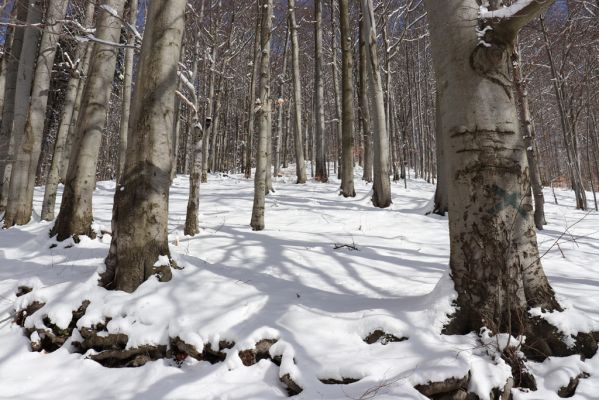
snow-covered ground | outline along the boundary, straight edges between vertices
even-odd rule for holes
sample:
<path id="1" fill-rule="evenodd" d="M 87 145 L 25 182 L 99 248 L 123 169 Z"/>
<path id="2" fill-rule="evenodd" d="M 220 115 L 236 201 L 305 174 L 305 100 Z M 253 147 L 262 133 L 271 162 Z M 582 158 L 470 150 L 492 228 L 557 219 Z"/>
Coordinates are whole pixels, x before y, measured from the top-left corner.
<path id="1" fill-rule="evenodd" d="M 47 235 L 51 224 L 39 221 L 37 214 L 29 225 L 0 232 L 0 399 L 280 399 L 288 396 L 278 377 L 288 374 L 303 388 L 297 399 L 426 399 L 412 386 L 473 373 L 469 389 L 487 399 L 492 387 L 503 385 L 511 370 L 502 360 L 494 360 L 475 335 L 447 336 L 439 335 L 455 295 L 447 271 L 449 248 L 447 219 L 426 214 L 435 187 L 425 182 L 410 180 L 406 190 L 402 184 L 393 184 L 393 206 L 385 210 L 372 208 L 369 187 L 356 178 L 356 199 L 338 197 L 338 181 L 294 185 L 292 177 L 279 178 L 275 183 L 276 192 L 267 197 L 266 231 L 254 232 L 250 229 L 253 183 L 238 176 L 213 176 L 201 187 L 201 234 L 193 238 L 182 236 L 188 189 L 188 177 L 178 176 L 171 189 L 170 232 L 171 252 L 182 270 L 174 271 L 173 280 L 163 284 L 151 279 L 132 294 L 107 291 L 96 286 L 97 270 L 102 267 L 111 237 L 55 244 Z M 546 192 L 548 225 L 538 237 L 545 269 L 567 313 L 554 320 L 568 334 L 583 328 L 599 330 L 599 214 L 573 210 L 573 197 L 569 191 L 557 191 L 558 205 L 553 205 L 551 192 Z M 69 344 L 52 353 L 30 352 L 30 343 L 10 312 L 32 299 L 48 304 L 26 321 L 28 326 L 41 325 L 46 314 L 57 326 L 68 326 L 72 312 L 85 300 L 91 301 L 85 317 L 78 322 L 79 329 L 112 318 L 107 328 L 110 333 L 121 332 L 129 336 L 128 346 L 165 344 L 177 336 L 198 348 L 224 340 L 235 343 L 223 362 L 213 364 L 188 358 L 180 365 L 171 360 L 153 361 L 140 368 L 106 368 L 82 355 L 69 351 Z M 528 364 L 537 376 L 538 391 L 528 393 L 514 391 L 515 399 L 554 399 L 558 389 L 585 370 L 592 376 L 581 381 L 575 399 L 599 399 L 599 356 L 583 362 L 575 356 Z M 237 354 L 264 338 L 279 339 L 269 352 L 282 357 L 281 367 L 266 359 L 246 368 Z M 94 215 L 99 229 L 109 229 L 114 182 L 99 182 L 94 198 Z M 367 344 L 363 339 L 377 328 L 407 341 Z M 17 299 L 15 289 L 24 281 L 38 289 Z M 345 379 L 359 380 L 350 384 L 324 384 L 320 380 Z M 42 190 L 38 188 L 35 195 L 35 211 L 41 208 Z"/>

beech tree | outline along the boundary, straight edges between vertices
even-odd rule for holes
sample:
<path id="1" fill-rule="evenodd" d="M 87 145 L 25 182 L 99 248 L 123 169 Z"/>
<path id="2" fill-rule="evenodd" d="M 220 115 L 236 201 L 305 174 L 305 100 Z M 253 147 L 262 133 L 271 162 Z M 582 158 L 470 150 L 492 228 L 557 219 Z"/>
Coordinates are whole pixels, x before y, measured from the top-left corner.
<path id="1" fill-rule="evenodd" d="M 15 150 L 16 158 L 11 176 L 7 208 L 4 218 L 4 226 L 9 227 L 16 224 L 26 224 L 31 219 L 34 187 L 36 174 L 41 148 L 49 89 L 59 35 L 62 30 L 62 21 L 65 16 L 68 0 L 53 0 L 46 3 L 47 8 L 44 24 L 45 28 L 42 36 L 32 84 L 31 100 L 27 115 L 27 121 L 24 128 L 23 136 Z M 21 133 L 13 131 L 13 136 Z"/>
<path id="2" fill-rule="evenodd" d="M 506 332 L 527 337 L 524 350 L 529 357 L 541 359 L 549 355 L 561 355 L 573 352 L 594 353 L 597 345 L 590 335 L 579 333 L 576 346 L 570 348 L 563 343 L 557 330 L 527 312 L 532 308 L 538 307 L 547 311 L 561 311 L 560 306 L 542 269 L 531 211 L 530 182 L 526 151 L 520 130 L 510 72 L 511 52 L 520 29 L 550 6 L 554 0 L 517 1 L 509 7 L 502 7 L 499 1 L 492 1 L 484 8 L 475 0 L 436 1 L 426 0 L 438 94 L 441 134 L 445 137 L 449 185 L 449 220 L 451 251 L 450 262 L 451 274 L 458 296 L 456 301 L 458 308 L 446 328 L 447 333 L 462 334 L 485 327 L 494 332 Z"/>
<path id="3" fill-rule="evenodd" d="M 184 26 L 185 0 L 150 1 L 140 58 L 140 63 L 132 105 L 132 114 L 124 172 L 120 184 L 115 193 L 115 204 L 113 209 L 112 238 L 109 254 L 106 260 L 106 270 L 102 276 L 102 283 L 109 288 L 131 292 L 152 275 L 158 274 L 161 280 L 170 280 L 172 262 L 168 246 L 168 206 L 172 158 L 171 152 L 163 149 L 170 149 L 172 137 L 171 133 L 174 121 L 175 93 L 177 89 L 177 72 Z"/>
<path id="4" fill-rule="evenodd" d="M 50 168 L 46 182 L 42 207 L 42 219 L 49 221 L 55 219 L 54 210 L 56 202 L 56 194 L 59 182 L 66 174 L 65 170 L 68 166 L 68 157 L 67 140 L 70 138 L 71 143 L 74 130 L 73 127 L 76 123 L 75 109 L 77 108 L 76 102 L 80 101 L 80 96 L 84 83 L 83 78 L 87 73 L 89 62 L 91 55 L 91 46 L 89 42 L 81 41 L 77 45 L 70 71 L 70 77 L 66 93 L 60 122 L 54 145 L 54 149 Z M 85 29 L 90 29 L 93 23 L 95 7 L 95 2 L 89 1 L 86 5 L 82 24 Z"/>
<path id="5" fill-rule="evenodd" d="M 322 65 L 322 49 L 323 43 L 322 20 L 322 0 L 314 0 L 315 22 L 314 27 L 315 33 L 315 52 L 314 75 L 314 109 L 315 131 L 316 163 L 315 180 L 322 182 L 327 182 L 328 178 L 328 174 L 326 166 L 325 147 L 324 94 L 322 74 L 323 70 Z"/>
<path id="6" fill-rule="evenodd" d="M 1 70 L 4 77 L 4 91 L 0 94 L 3 98 L 2 117 L 0 128 L 0 211 L 5 210 L 10 180 L 10 170 L 13 166 L 9 163 L 9 159 L 14 151 L 11 141 L 12 124 L 14 119 L 15 101 L 19 63 L 21 56 L 25 31 L 25 27 L 9 27 L 8 35 L 3 60 L 3 66 L 6 60 L 6 66 Z M 28 6 L 24 0 L 16 0 L 14 4 L 14 14 L 17 20 L 23 21 L 27 18 Z"/>
<path id="7" fill-rule="evenodd" d="M 15 85 L 14 97 L 10 101 L 14 102 L 10 107 L 12 111 L 7 120 L 5 127 L 10 138 L 7 154 L 7 161 L 4 168 L 4 183 L 0 197 L 0 208 L 5 208 L 8 203 L 13 166 L 16 157 L 16 153 L 25 140 L 24 134 L 30 102 L 36 60 L 38 53 L 38 47 L 40 36 L 40 31 L 34 25 L 41 22 L 43 12 L 41 0 L 27 3 L 26 25 L 21 46 Z M 4 227 L 11 227 L 15 222 L 11 214 L 15 216 L 17 211 L 14 207 L 18 204 L 13 201 L 13 210 L 9 212 L 8 218 L 4 222 Z M 13 198 L 16 192 L 12 190 Z"/>
<path id="8" fill-rule="evenodd" d="M 354 117 L 353 70 L 352 39 L 349 16 L 349 4 L 348 0 L 339 0 L 339 4 L 342 56 L 342 146 L 341 169 L 341 189 L 340 194 L 346 197 L 355 197 L 355 193 L 353 177 L 353 131 Z"/>
<path id="9" fill-rule="evenodd" d="M 257 98 L 255 111 L 258 117 L 258 142 L 256 152 L 256 168 L 254 190 L 254 200 L 251 220 L 250 224 L 253 230 L 259 231 L 264 229 L 265 199 L 266 189 L 266 169 L 271 167 L 267 163 L 267 136 L 271 134 L 270 129 L 270 120 L 269 116 L 272 112 L 272 103 L 270 97 L 270 54 L 272 22 L 272 0 L 260 0 L 262 5 L 261 10 L 261 34 L 260 32 L 261 42 L 260 77 L 259 88 L 260 96 L 258 100 Z"/>
<path id="10" fill-rule="evenodd" d="M 376 36 L 376 25 L 372 0 L 362 0 L 362 17 L 364 25 L 362 32 L 365 48 L 370 81 L 371 97 L 373 101 L 374 119 L 374 154 L 373 163 L 374 177 L 372 201 L 375 206 L 381 208 L 387 208 L 391 203 L 391 192 L 389 172 L 389 138 L 386 117 L 383 87 L 379 65 Z"/>
<path id="11" fill-rule="evenodd" d="M 305 183 L 307 178 L 303 150 L 304 144 L 302 134 L 302 97 L 300 73 L 299 49 L 297 29 L 297 24 L 295 14 L 295 0 L 288 0 L 288 21 L 291 38 L 292 52 L 292 64 L 293 94 L 294 116 L 293 122 L 294 136 L 294 143 L 296 162 L 296 167 L 297 183 Z"/>
<path id="12" fill-rule="evenodd" d="M 51 232 L 52 236 L 57 235 L 58 240 L 63 240 L 72 236 L 85 235 L 94 236 L 91 226 L 93 220 L 92 209 L 92 197 L 96 182 L 96 168 L 103 131 L 106 125 L 106 116 L 116 64 L 117 48 L 104 42 L 118 43 L 120 37 L 121 25 L 120 19 L 123 13 L 124 0 L 105 0 L 98 5 L 99 10 L 96 34 L 98 41 L 94 43 L 89 75 L 82 96 L 82 102 L 77 123 L 76 133 L 77 137 L 74 143 L 68 169 L 59 215 Z"/>

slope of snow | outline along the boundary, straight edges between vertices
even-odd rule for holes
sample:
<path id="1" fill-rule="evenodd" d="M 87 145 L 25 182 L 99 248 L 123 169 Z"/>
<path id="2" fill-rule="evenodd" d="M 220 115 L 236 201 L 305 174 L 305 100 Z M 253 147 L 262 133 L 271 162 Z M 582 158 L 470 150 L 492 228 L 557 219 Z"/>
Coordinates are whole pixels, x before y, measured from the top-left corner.
<path id="1" fill-rule="evenodd" d="M 253 232 L 250 227 L 253 183 L 238 176 L 213 176 L 201 187 L 201 233 L 193 238 L 182 235 L 189 178 L 179 175 L 172 187 L 169 231 L 172 255 L 183 270 L 174 271 L 172 282 L 164 283 L 151 279 L 132 294 L 106 291 L 95 286 L 111 238 L 57 243 L 47 235 L 52 224 L 39 221 L 37 214 L 29 225 L 0 232 L 0 399 L 278 399 L 288 397 L 278 377 L 288 373 L 304 390 L 295 399 L 425 399 L 412 386 L 473 373 L 470 389 L 485 399 L 493 387 L 503 386 L 511 370 L 501 359 L 494 359 L 476 336 L 440 336 L 455 294 L 447 271 L 449 244 L 446 218 L 425 215 L 435 187 L 415 180 L 393 185 L 393 206 L 386 210 L 372 208 L 369 187 L 356 178 L 356 199 L 338 197 L 338 181 L 295 185 L 291 176 L 280 178 L 267 201 L 265 232 Z M 568 334 L 590 329 L 599 330 L 599 214 L 574 211 L 572 194 L 558 190 L 559 206 L 552 204 L 550 192 L 546 193 L 548 226 L 539 236 L 544 267 L 566 311 L 550 321 Z M 45 315 L 61 328 L 69 324 L 71 312 L 85 300 L 92 301 L 77 328 L 111 319 L 106 330 L 129 335 L 128 348 L 148 344 L 165 344 L 176 335 L 199 349 L 210 344 L 214 349 L 221 339 L 236 343 L 222 364 L 188 359 L 180 367 L 170 360 L 155 361 L 138 368 L 108 369 L 80 354 L 69 352 L 68 345 L 52 353 L 33 353 L 21 327 L 14 325 L 11 312 L 37 300 L 47 305 L 27 320 L 27 327 L 42 326 Z M 584 370 L 592 376 L 581 381 L 576 398 L 593 399 L 599 392 L 599 356 L 583 362 L 577 357 L 551 358 L 540 364 L 529 363 L 537 376 L 538 392 L 514 392 L 517 399 L 557 399 L 556 391 Z M 114 183 L 99 181 L 94 198 L 94 213 L 97 230 L 109 230 Z M 280 367 L 266 359 L 245 368 L 237 354 L 265 338 L 278 340 L 270 354 L 283 356 Z M 367 344 L 363 339 L 376 328 L 407 340 L 399 342 Z M 20 284 L 37 287 L 32 293 L 16 298 L 15 291 Z M 359 379 L 348 385 L 323 384 L 320 380 Z M 41 207 L 42 191 L 38 187 L 35 199 L 36 212 Z M 558 240 L 565 229 L 578 221 Z"/>

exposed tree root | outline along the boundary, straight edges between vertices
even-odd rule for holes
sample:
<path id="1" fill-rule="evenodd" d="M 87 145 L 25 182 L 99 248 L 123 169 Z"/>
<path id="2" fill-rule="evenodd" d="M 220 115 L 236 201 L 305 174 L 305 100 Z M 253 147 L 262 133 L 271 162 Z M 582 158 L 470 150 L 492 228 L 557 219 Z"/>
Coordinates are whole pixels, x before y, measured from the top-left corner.
<path id="1" fill-rule="evenodd" d="M 354 383 L 359 381 L 361 379 L 343 377 L 341 380 L 333 379 L 334 378 L 324 379 L 318 379 L 324 384 L 329 384 L 333 385 L 342 384 L 349 384 Z"/>
<path id="2" fill-rule="evenodd" d="M 281 356 L 271 356 L 270 349 L 278 340 L 276 339 L 262 339 L 256 343 L 255 348 L 243 350 L 238 353 L 239 357 L 245 366 L 251 366 L 263 359 L 267 359 L 271 361 L 277 366 L 281 366 Z M 302 392 L 303 388 L 294 381 L 289 374 L 285 374 L 279 378 L 281 383 L 284 385 L 289 396 L 294 396 Z"/>
<path id="3" fill-rule="evenodd" d="M 566 344 L 564 335 L 560 333 L 557 329 L 546 321 L 538 317 L 529 318 L 529 323 L 525 332 L 527 338 L 526 343 L 522 346 L 522 350 L 528 359 L 541 362 L 550 356 L 564 357 L 576 354 L 580 354 L 584 358 L 592 358 L 598 350 L 597 340 L 599 337 L 599 332 L 584 333 L 580 333 L 572 337 L 575 343 L 571 348 Z"/>
<path id="4" fill-rule="evenodd" d="M 558 392 L 558 396 L 564 398 L 566 398 L 573 397 L 580 382 L 580 379 L 585 379 L 591 376 L 587 373 L 582 373 L 575 377 L 571 378 L 569 383 L 568 385 L 561 388 Z"/>
<path id="5" fill-rule="evenodd" d="M 444 399 L 469 399 L 467 391 L 470 378 L 470 374 L 469 374 L 461 378 L 452 377 L 440 382 L 429 382 L 428 384 L 420 385 L 416 385 L 415 389 L 425 396 L 435 400 Z"/>
<path id="6" fill-rule="evenodd" d="M 285 386 L 289 396 L 294 396 L 302 392 L 304 388 L 300 387 L 297 383 L 295 383 L 289 374 L 286 374 L 281 377 L 280 376 L 280 380 Z"/>
<path id="7" fill-rule="evenodd" d="M 525 360 L 519 356 L 518 351 L 515 347 L 510 346 L 505 349 L 502 354 L 502 359 L 511 367 L 512 377 L 511 387 L 531 389 L 533 391 L 537 390 L 536 380 L 524 363 Z"/>
<path id="8" fill-rule="evenodd" d="M 204 359 L 212 364 L 225 361 L 226 355 L 222 350 L 229 349 L 233 347 L 235 343 L 223 340 L 219 342 L 219 348 L 213 350 L 210 344 L 207 344 L 204 348 Z"/>
<path id="9" fill-rule="evenodd" d="M 30 338 L 33 351 L 43 351 L 52 352 L 59 348 L 70 338 L 78 320 L 83 316 L 89 303 L 86 299 L 78 309 L 73 311 L 71 320 L 67 328 L 63 329 L 54 324 L 47 315 L 43 318 L 44 328 L 29 328 L 25 329 L 27 336 Z M 18 325 L 24 326 L 26 318 L 41 309 L 45 304 L 33 301 L 26 309 L 17 313 L 15 320 Z"/>
<path id="10" fill-rule="evenodd" d="M 377 329 L 366 336 L 363 340 L 368 344 L 373 344 L 378 342 L 384 345 L 390 342 L 397 342 L 404 341 L 408 339 L 407 337 L 403 337 L 399 338 L 392 334 L 387 333 L 380 329 Z"/>
<path id="11" fill-rule="evenodd" d="M 273 358 L 270 354 L 270 347 L 278 341 L 275 339 L 262 339 L 256 343 L 256 345 L 254 349 L 243 350 L 239 352 L 239 356 L 245 366 L 250 366 L 255 364 L 261 360 L 266 359 L 270 360 L 277 365 L 280 366 L 281 361 L 281 357 L 279 356 Z"/>
<path id="12" fill-rule="evenodd" d="M 450 321 L 444 328 L 442 333 L 452 335 L 463 335 L 487 327 L 494 333 L 508 333 L 515 337 L 526 336 L 526 341 L 520 349 L 529 360 L 541 362 L 550 356 L 563 357 L 578 354 L 585 358 L 592 358 L 598 349 L 599 332 L 580 333 L 570 338 L 565 337 L 557 328 L 538 316 L 529 316 L 527 311 L 513 314 L 519 316 L 510 318 L 508 313 L 503 319 L 504 323 L 498 328 L 492 326 L 492 321 L 486 320 L 486 325 L 482 323 L 484 319 L 476 310 L 473 310 L 470 306 L 457 303 L 458 311 L 450 317 Z M 574 341 L 574 345 L 570 346 L 566 343 Z M 509 325 L 507 321 L 513 322 Z M 559 307 L 554 309 L 561 310 Z"/>
<path id="13" fill-rule="evenodd" d="M 153 346 L 148 345 L 130 349 L 106 350 L 99 353 L 91 355 L 90 358 L 106 367 L 114 368 L 117 367 L 137 367 L 142 366 L 148 362 L 160 359 L 166 357 L 166 346 L 163 345 Z"/>
<path id="14" fill-rule="evenodd" d="M 16 313 L 14 321 L 16 324 L 22 327 L 24 326 L 25 320 L 29 315 L 31 315 L 40 309 L 45 305 L 45 303 L 41 303 L 36 301 L 32 303 L 24 310 L 21 310 Z"/>

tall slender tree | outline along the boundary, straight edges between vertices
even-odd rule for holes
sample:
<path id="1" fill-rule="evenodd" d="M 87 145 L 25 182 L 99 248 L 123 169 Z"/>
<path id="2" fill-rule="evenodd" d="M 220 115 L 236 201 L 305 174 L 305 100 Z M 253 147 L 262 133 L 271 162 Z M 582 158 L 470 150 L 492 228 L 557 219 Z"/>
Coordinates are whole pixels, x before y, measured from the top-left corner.
<path id="1" fill-rule="evenodd" d="M 10 46 L 9 51 L 5 52 L 3 59 L 7 61 L 5 75 L 5 80 L 4 91 L 0 93 L 3 98 L 2 118 L 0 128 L 0 211 L 4 210 L 7 202 L 7 198 L 10 181 L 10 168 L 9 158 L 13 152 L 11 148 L 12 128 L 15 106 L 15 98 L 17 87 L 17 78 L 19 63 L 21 56 L 25 30 L 23 27 L 9 27 L 9 36 L 12 36 L 12 40 L 9 40 Z M 16 0 L 14 4 L 15 12 L 17 21 L 26 21 L 28 7 L 26 1 L 22 0 Z M 5 171 L 7 167 L 9 171 Z"/>
<path id="2" fill-rule="evenodd" d="M 106 125 L 106 117 L 115 69 L 118 49 L 114 46 L 105 42 L 118 43 L 121 31 L 121 18 L 124 6 L 124 0 L 103 0 L 99 6 L 96 35 L 98 41 L 94 44 L 89 73 L 82 96 L 82 102 L 77 123 L 77 137 L 73 147 L 59 214 L 50 234 L 57 235 L 58 240 L 63 240 L 71 236 L 86 235 L 90 236 L 94 235 L 91 225 L 93 220 L 92 207 L 92 197 L 96 181 L 96 169 L 103 131 Z"/>
<path id="3" fill-rule="evenodd" d="M 47 8 L 44 23 L 44 28 L 35 69 L 32 86 L 31 99 L 27 115 L 27 121 L 24 128 L 23 137 L 15 150 L 16 158 L 11 176 L 8 202 L 4 220 L 4 226 L 9 227 L 16 224 L 20 225 L 25 224 L 31 219 L 33 203 L 33 194 L 38 163 L 41 150 L 43 132 L 46 115 L 46 110 L 57 43 L 62 29 L 62 21 L 65 17 L 68 0 L 51 0 L 46 3 Z"/>
<path id="4" fill-rule="evenodd" d="M 0 197 L 0 209 L 4 209 L 8 203 L 11 178 L 14 163 L 16 156 L 16 152 L 25 140 L 24 135 L 25 127 L 27 120 L 36 61 L 38 53 L 38 48 L 41 31 L 34 25 L 41 23 L 43 11 L 42 7 L 43 5 L 41 0 L 36 0 L 25 4 L 27 8 L 26 26 L 23 38 L 18 65 L 18 71 L 16 77 L 12 114 L 8 116 L 13 119 L 6 121 L 6 128 L 10 134 L 9 145 L 7 155 L 7 161 L 4 168 L 4 183 Z M 13 218 L 9 215 L 10 219 L 5 219 L 4 226 L 7 227 L 14 225 Z"/>
<path id="5" fill-rule="evenodd" d="M 294 117 L 293 121 L 295 154 L 296 160 L 296 167 L 297 183 L 305 183 L 307 179 L 306 174 L 306 170 L 303 149 L 304 146 L 302 132 L 302 97 L 300 69 L 300 63 L 298 35 L 297 31 L 298 27 L 295 15 L 295 0 L 288 0 L 288 22 L 291 36 L 292 52 L 293 88 L 293 93 Z"/>
<path id="6" fill-rule="evenodd" d="M 325 142 L 324 100 L 323 75 L 322 59 L 323 59 L 322 51 L 323 41 L 322 18 L 322 0 L 315 0 L 314 5 L 315 25 L 314 23 L 315 45 L 314 80 L 314 98 L 315 142 L 315 180 L 322 182 L 328 182 L 328 175 L 326 163 Z"/>
<path id="7" fill-rule="evenodd" d="M 372 0 L 362 0 L 362 22 L 364 25 L 362 32 L 364 36 L 366 55 L 370 80 L 371 97 L 373 101 L 374 119 L 374 150 L 373 167 L 374 177 L 372 201 L 375 207 L 385 208 L 391 205 L 391 192 L 389 170 L 389 137 L 387 128 L 383 86 L 381 78 L 378 56 L 376 34 L 376 25 Z"/>
<path id="8" fill-rule="evenodd" d="M 54 212 L 56 201 L 57 188 L 61 177 L 65 175 L 61 169 L 68 166 L 64 161 L 66 149 L 66 144 L 69 133 L 73 131 L 72 126 L 76 121 L 73 117 L 79 87 L 84 85 L 83 81 L 83 77 L 87 72 L 87 67 L 89 63 L 88 51 L 91 46 L 89 42 L 80 41 L 77 45 L 73 63 L 71 66 L 70 77 L 66 92 L 61 118 L 56 136 L 51 164 L 46 181 L 44 197 L 42 204 L 42 219 L 48 221 L 53 220 L 55 216 Z M 95 1 L 90 1 L 86 4 L 82 27 L 89 29 L 93 22 L 95 7 Z"/>
<path id="9" fill-rule="evenodd" d="M 346 197 L 355 197 L 355 191 L 353 177 L 354 171 L 353 164 L 353 135 L 354 115 L 353 102 L 354 98 L 353 89 L 353 61 L 352 36 L 349 15 L 349 0 L 339 0 L 339 4 L 342 56 L 342 147 L 341 170 L 341 183 L 340 194 Z"/>
<path id="10" fill-rule="evenodd" d="M 270 93 L 270 54 L 272 23 L 272 0 L 261 0 L 261 43 L 260 82 L 259 86 L 260 96 L 257 102 L 255 110 L 258 116 L 258 142 L 256 152 L 256 168 L 254 190 L 254 198 L 251 222 L 250 224 L 253 230 L 259 231 L 264 229 L 265 225 L 264 221 L 265 207 L 266 179 L 266 168 L 271 167 L 267 165 L 267 135 L 270 134 L 269 120 L 269 115 L 272 111 L 272 105 L 269 97 Z"/>
<path id="11" fill-rule="evenodd" d="M 117 175 L 117 181 L 119 180 L 124 168 L 127 145 L 127 136 L 130 113 L 130 106 L 132 91 L 134 52 L 134 47 L 136 39 L 135 35 L 131 32 L 127 30 L 127 43 L 129 47 L 124 49 L 124 65 L 121 112 L 121 121 L 119 131 L 119 151 Z M 128 22 L 131 27 L 136 27 L 138 2 L 137 0 L 129 0 L 128 5 Z"/>

